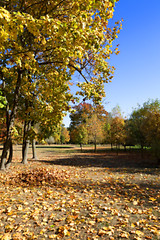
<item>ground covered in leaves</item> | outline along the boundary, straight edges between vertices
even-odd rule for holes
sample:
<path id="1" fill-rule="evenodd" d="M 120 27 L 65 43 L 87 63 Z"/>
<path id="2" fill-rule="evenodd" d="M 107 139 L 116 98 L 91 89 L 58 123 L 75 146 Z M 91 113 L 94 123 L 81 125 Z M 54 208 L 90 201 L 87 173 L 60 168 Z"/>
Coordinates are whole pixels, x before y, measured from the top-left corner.
<path id="1" fill-rule="evenodd" d="M 5 172 L 0 172 L 0 239 L 4 240 L 55 239 L 80 239 L 85 240 L 108 239 L 112 240 L 117 239 L 160 239 L 160 168 L 155 167 L 151 167 L 149 163 L 140 159 L 138 155 L 122 153 L 117 156 L 115 153 L 101 153 L 97 154 L 91 153 L 64 153 L 58 154 L 50 149 L 39 152 L 39 161 L 30 161 L 27 166 L 21 165 L 19 157 L 16 156 L 10 169 Z"/>

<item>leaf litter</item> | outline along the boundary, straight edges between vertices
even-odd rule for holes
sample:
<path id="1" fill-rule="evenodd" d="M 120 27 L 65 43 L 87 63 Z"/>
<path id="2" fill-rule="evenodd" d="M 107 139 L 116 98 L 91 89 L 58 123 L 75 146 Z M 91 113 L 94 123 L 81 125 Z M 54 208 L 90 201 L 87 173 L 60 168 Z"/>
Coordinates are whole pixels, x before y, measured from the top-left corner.
<path id="1" fill-rule="evenodd" d="M 47 164 L 42 161 L 37 163 L 31 162 L 25 167 L 18 163 L 14 163 L 9 172 L 0 172 L 0 239 L 5 240 L 9 239 L 14 240 L 20 239 L 24 240 L 35 239 L 81 239 L 85 240 L 108 239 L 112 240 L 117 239 L 160 239 L 160 177 L 158 168 L 154 170 L 150 168 L 138 170 L 134 169 L 128 171 L 128 168 L 120 168 L 88 167 L 53 165 Z"/>

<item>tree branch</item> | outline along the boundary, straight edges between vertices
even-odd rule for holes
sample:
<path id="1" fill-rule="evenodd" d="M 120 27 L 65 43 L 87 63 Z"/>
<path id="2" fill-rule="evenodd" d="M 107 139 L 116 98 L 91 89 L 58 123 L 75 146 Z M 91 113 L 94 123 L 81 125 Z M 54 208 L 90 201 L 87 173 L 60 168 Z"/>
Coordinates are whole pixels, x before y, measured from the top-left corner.
<path id="1" fill-rule="evenodd" d="M 86 82 L 86 83 L 90 83 L 88 81 L 82 72 L 82 70 L 75 66 L 70 63 L 69 62 L 68 66 L 74 68 L 79 74 L 80 72 L 80 74 Z M 40 65 L 44 65 L 56 63 L 60 63 L 63 64 L 63 62 L 53 61 L 49 61 L 45 62 L 42 62 L 38 64 Z"/>

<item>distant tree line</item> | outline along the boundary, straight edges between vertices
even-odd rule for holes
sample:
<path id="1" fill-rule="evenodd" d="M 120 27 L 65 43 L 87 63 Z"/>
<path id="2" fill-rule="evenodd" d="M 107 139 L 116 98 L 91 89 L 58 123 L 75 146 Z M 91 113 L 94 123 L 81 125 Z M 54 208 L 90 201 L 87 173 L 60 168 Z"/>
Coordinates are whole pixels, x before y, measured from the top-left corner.
<path id="1" fill-rule="evenodd" d="M 92 143 L 95 145 L 95 151 L 98 143 L 107 143 L 111 144 L 111 148 L 114 144 L 117 149 L 120 145 L 127 146 L 132 146 L 139 145 L 143 151 L 144 147 L 149 147 L 159 162 L 160 162 L 160 101 L 156 99 L 157 100 L 150 100 L 146 102 L 141 106 L 140 105 L 135 109 L 133 111 L 128 119 L 125 119 L 122 115 L 119 107 L 118 106 L 113 109 L 111 113 L 106 112 L 102 105 L 97 105 L 93 106 L 85 102 L 80 104 L 75 107 L 75 112 L 70 115 L 71 121 L 69 129 L 70 133 L 70 143 L 78 143 L 82 147 L 83 144 L 87 144 Z"/>

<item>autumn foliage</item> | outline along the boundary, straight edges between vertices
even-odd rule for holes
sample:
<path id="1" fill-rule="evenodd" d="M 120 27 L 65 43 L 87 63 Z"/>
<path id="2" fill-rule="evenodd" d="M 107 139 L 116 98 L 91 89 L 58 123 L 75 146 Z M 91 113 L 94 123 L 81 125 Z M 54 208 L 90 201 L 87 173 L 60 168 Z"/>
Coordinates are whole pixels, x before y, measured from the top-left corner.
<path id="1" fill-rule="evenodd" d="M 118 53 L 118 48 L 112 49 L 112 42 L 118 37 L 122 24 L 117 21 L 111 29 L 108 25 L 111 18 L 112 20 L 116 0 L 95 1 L 91 0 L 89 1 L 81 0 L 77 2 L 72 0 L 62 1 L 58 0 L 42 1 L 33 0 L 23 1 L 10 0 L 12 1 L 1 1 L 0 6 L 0 22 L 1 26 L 0 31 L 0 76 L 2 83 L 2 96 L 6 102 L 5 106 L 7 123 L 7 130 L 1 162 L 1 168 L 4 169 L 10 165 L 12 152 L 12 130 L 14 127 L 16 116 L 19 114 L 24 122 L 24 126 L 29 126 L 24 130 L 23 147 L 23 163 L 27 163 L 27 159 L 26 155 L 29 138 L 27 137 L 32 124 L 39 122 L 43 127 L 52 129 L 52 125 L 57 126 L 61 122 L 66 111 L 70 110 L 70 101 L 74 101 L 75 96 L 70 93 L 70 84 L 72 84 L 72 76 L 76 71 L 81 77 L 77 85 L 79 89 L 76 94 L 87 97 L 85 99 L 93 99 L 94 102 L 100 102 L 105 95 L 104 88 L 104 84 L 109 82 L 113 78 L 114 68 L 108 64 L 108 60 L 111 54 Z M 10 150 L 9 158 L 7 155 Z"/>
<path id="2" fill-rule="evenodd" d="M 42 167 L 41 168 L 37 168 L 30 170 L 29 169 L 23 172 L 19 172 L 14 174 L 7 179 L 6 178 L 5 183 L 10 184 L 15 186 L 16 184 L 17 186 L 20 185 L 25 187 L 28 186 L 42 186 L 46 184 L 49 185 L 53 185 L 61 181 L 63 181 L 67 179 L 68 177 L 65 171 L 60 171 L 53 169 L 49 169 Z"/>

